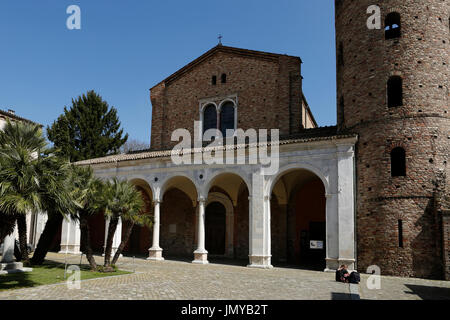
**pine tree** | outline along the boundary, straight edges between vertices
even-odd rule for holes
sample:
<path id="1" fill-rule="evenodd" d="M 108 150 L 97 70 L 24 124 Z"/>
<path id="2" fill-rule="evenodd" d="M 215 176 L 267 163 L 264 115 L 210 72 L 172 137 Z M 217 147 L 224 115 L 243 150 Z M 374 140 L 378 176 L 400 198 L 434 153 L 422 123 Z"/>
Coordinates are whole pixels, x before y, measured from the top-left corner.
<path id="1" fill-rule="evenodd" d="M 102 99 L 103 98 L 93 91 L 89 91 L 76 99 L 72 99 L 72 106 L 69 110 L 66 106 L 64 112 L 47 130 L 49 140 L 67 156 L 72 162 L 101 157 L 112 154 L 118 154 L 120 147 L 128 140 L 128 134 L 123 135 L 123 129 L 120 128 L 120 123 L 117 114 L 117 110 L 113 107 L 109 108 L 108 103 Z"/>

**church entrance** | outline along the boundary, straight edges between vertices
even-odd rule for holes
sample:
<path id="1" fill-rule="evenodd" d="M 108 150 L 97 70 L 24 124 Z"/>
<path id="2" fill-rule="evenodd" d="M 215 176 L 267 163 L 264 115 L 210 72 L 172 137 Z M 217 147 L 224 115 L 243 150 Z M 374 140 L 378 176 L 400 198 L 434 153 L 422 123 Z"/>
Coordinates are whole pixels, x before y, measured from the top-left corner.
<path id="1" fill-rule="evenodd" d="M 210 255 L 225 255 L 226 228 L 226 209 L 221 203 L 217 202 L 213 202 L 207 206 L 206 210 L 205 219 L 205 243 L 206 249 Z"/>
<path id="2" fill-rule="evenodd" d="M 289 172 L 282 176 L 276 184 L 273 190 L 271 205 L 272 254 L 274 263 L 280 262 L 284 264 L 294 265 L 300 268 L 315 270 L 324 270 L 326 266 L 326 205 L 325 188 L 320 178 L 310 171 L 298 169 Z"/>

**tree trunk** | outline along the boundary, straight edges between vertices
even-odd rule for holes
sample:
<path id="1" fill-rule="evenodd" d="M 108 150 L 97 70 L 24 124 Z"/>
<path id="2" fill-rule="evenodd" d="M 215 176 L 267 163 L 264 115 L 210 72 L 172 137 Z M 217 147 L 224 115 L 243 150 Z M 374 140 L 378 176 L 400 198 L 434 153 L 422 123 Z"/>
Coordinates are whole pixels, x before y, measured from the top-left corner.
<path id="1" fill-rule="evenodd" d="M 45 227 L 39 239 L 39 241 L 34 253 L 32 259 L 30 260 L 33 265 L 42 265 L 53 241 L 53 240 L 61 225 L 63 220 L 63 215 L 58 213 L 49 214 Z"/>
<path id="2" fill-rule="evenodd" d="M 19 239 L 21 255 L 21 260 L 24 264 L 28 264 L 29 262 L 29 256 L 27 242 L 27 230 L 26 219 L 26 215 L 20 214 L 17 217 L 17 222 L 19 235 Z"/>
<path id="3" fill-rule="evenodd" d="M 126 245 L 129 240 L 130 237 L 134 226 L 134 222 L 130 222 L 132 223 L 126 224 L 128 225 L 125 233 L 125 237 L 123 238 L 119 247 L 116 253 L 115 254 L 111 264 L 114 265 L 117 263 L 119 257 Z"/>
<path id="4" fill-rule="evenodd" d="M 87 215 L 83 214 L 80 214 L 80 230 L 83 235 L 80 239 L 83 239 L 83 245 L 85 249 L 85 251 L 86 257 L 90 265 L 92 271 L 96 271 L 97 269 L 97 264 L 96 264 L 90 244 L 90 232 L 89 228 Z"/>
<path id="5" fill-rule="evenodd" d="M 109 267 L 111 265 L 110 260 L 111 260 L 111 256 L 113 241 L 114 236 L 117 228 L 118 222 L 118 218 L 110 218 L 109 226 L 108 230 L 107 241 L 105 251 L 105 260 L 104 265 L 105 267 Z"/>
<path id="6" fill-rule="evenodd" d="M 0 212 L 0 244 L 4 239 L 5 237 L 13 233 L 16 223 L 16 216 L 12 215 L 10 215 Z"/>

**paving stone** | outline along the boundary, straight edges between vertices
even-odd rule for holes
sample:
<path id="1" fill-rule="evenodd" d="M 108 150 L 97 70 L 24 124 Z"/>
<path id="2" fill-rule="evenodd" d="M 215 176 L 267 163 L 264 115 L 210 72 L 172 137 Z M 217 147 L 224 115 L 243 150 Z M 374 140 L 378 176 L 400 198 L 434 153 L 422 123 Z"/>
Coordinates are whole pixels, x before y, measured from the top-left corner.
<path id="1" fill-rule="evenodd" d="M 251 269 L 243 266 L 212 264 L 204 266 L 195 265 L 188 262 L 166 260 L 161 262 L 151 262 L 144 259 L 135 259 L 124 257 L 119 260 L 118 267 L 123 270 L 137 271 L 133 274 L 81 281 L 81 289 L 68 289 L 65 283 L 0 292 L 0 300 L 110 300 L 241 300 L 304 300 L 355 299 L 358 292 L 361 300 L 367 299 L 376 300 L 450 299 L 450 282 L 394 277 L 381 277 L 381 290 L 369 290 L 366 285 L 369 275 L 361 275 L 361 283 L 351 289 L 349 284 L 334 282 L 334 273 L 328 273 L 287 268 L 275 268 L 268 270 Z M 64 263 L 65 255 L 50 253 L 47 259 Z M 68 257 L 68 263 L 79 264 L 79 256 Z M 98 262 L 102 261 L 102 257 L 95 257 Z"/>

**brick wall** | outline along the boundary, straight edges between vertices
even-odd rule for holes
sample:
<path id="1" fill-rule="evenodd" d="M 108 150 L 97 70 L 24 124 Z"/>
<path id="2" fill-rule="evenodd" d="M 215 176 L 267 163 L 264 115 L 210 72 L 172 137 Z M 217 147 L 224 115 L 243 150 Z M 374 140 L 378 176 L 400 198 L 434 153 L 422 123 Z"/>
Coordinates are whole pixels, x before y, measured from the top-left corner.
<path id="1" fill-rule="evenodd" d="M 444 264 L 445 278 L 446 280 L 450 280 L 450 210 L 448 210 L 443 212 L 442 216 L 443 234 L 443 252 L 444 250 L 443 259 Z"/>
<path id="2" fill-rule="evenodd" d="M 160 245 L 163 250 L 163 255 L 168 257 L 172 256 L 185 257 L 191 258 L 193 253 L 196 248 L 195 236 L 196 230 L 196 209 L 188 196 L 178 189 L 173 189 L 166 192 L 161 207 L 161 218 L 160 241 Z"/>
<path id="3" fill-rule="evenodd" d="M 363 272 L 370 264 L 380 265 L 383 274 L 438 278 L 442 277 L 441 229 L 435 206 L 435 192 L 442 173 L 449 176 L 450 168 L 448 164 L 450 149 L 449 83 L 450 73 L 450 45 L 449 22 L 450 2 L 434 0 L 422 1 L 389 0 L 380 3 L 383 26 L 381 30 L 370 30 L 365 26 L 368 18 L 367 8 L 375 3 L 369 0 L 336 0 L 336 22 L 338 127 L 358 133 L 360 137 L 357 147 L 357 220 L 358 268 Z M 394 75 L 402 76 L 403 82 L 403 106 L 388 109 L 386 88 L 389 77 Z M 390 151 L 399 145 L 406 150 L 406 177 L 391 177 L 390 166 Z M 402 34 L 401 38 L 384 40 L 384 16 L 393 11 L 400 13 Z M 398 220 L 403 220 L 403 248 L 399 247 Z"/>
<path id="4" fill-rule="evenodd" d="M 200 63 L 197 59 L 186 69 L 182 69 L 150 90 L 153 111 L 151 145 L 151 149 L 169 149 L 178 143 L 170 141 L 171 135 L 175 129 L 184 128 L 193 132 L 194 120 L 200 121 L 199 101 L 206 98 L 238 94 L 238 128 L 246 129 L 251 128 L 257 129 L 262 128 L 279 128 L 284 135 L 297 132 L 301 127 L 302 122 L 301 115 L 302 98 L 301 83 L 301 60 L 297 57 L 264 53 L 218 46 L 200 58 Z M 221 84 L 221 76 L 224 72 L 227 76 L 227 83 Z M 217 78 L 217 84 L 213 86 L 211 81 L 214 74 Z"/>

